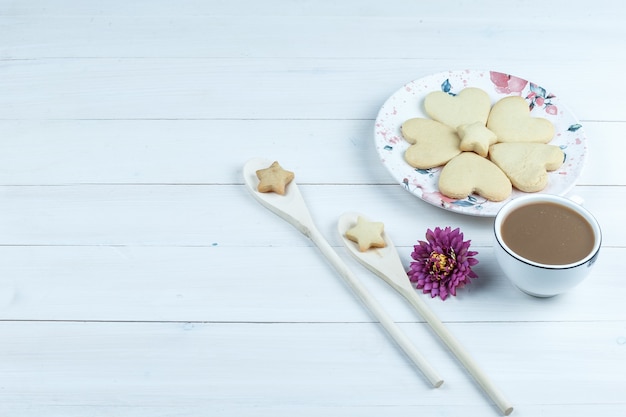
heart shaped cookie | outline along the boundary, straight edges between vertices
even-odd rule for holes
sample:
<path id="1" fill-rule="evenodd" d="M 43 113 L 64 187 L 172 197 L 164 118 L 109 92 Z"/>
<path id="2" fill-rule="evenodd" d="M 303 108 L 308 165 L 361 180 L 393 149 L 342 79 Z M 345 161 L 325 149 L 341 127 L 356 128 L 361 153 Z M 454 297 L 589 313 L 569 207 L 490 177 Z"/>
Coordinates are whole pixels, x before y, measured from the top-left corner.
<path id="1" fill-rule="evenodd" d="M 529 106 L 525 99 L 519 96 L 509 96 L 502 99 L 495 103 L 490 112 L 487 123 L 487 128 L 495 133 L 498 138 L 498 142 L 524 142 L 547 143 L 553 138 L 555 132 L 553 124 L 547 119 L 536 117 L 531 117 Z"/>
<path id="2" fill-rule="evenodd" d="M 526 192 L 535 192 L 543 190 L 546 186 L 548 182 L 548 171 L 553 171 L 559 168 L 563 164 L 565 155 L 561 149 L 557 146 L 539 143 L 498 143 L 491 146 L 489 150 L 489 157 L 507 176 L 515 187 L 520 190 Z"/>
<path id="3" fill-rule="evenodd" d="M 491 107 L 491 100 L 487 93 L 482 89 L 471 87 L 461 90 L 455 97 L 442 91 L 435 91 L 427 94 L 424 100 L 424 107 L 427 114 L 431 118 L 455 129 L 460 125 L 481 122 L 484 126 L 488 119 Z"/>
<path id="4" fill-rule="evenodd" d="M 511 182 L 502 170 L 489 160 L 478 155 L 473 152 L 463 152 L 448 162 L 441 171 L 438 184 L 440 192 L 446 196 L 455 199 L 462 199 L 474 193 L 479 195 L 491 201 L 502 201 L 509 197 L 512 191 L 512 187 Z"/>
<path id="5" fill-rule="evenodd" d="M 433 120 L 421 118 L 413 118 L 404 122 L 401 127 L 402 136 L 412 145 L 405 151 L 405 159 L 412 167 L 420 169 L 429 169 L 434 167 L 441 166 L 460 153 L 459 144 L 460 140 L 455 130 L 448 126 Z"/>

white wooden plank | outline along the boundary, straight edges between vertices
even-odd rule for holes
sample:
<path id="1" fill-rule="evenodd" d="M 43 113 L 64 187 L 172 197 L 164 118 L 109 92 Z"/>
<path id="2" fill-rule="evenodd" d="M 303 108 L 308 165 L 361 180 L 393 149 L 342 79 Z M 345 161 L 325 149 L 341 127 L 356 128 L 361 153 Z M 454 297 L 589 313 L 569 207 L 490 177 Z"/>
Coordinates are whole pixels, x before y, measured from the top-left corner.
<path id="1" fill-rule="evenodd" d="M 382 103 L 406 82 L 437 72 L 458 68 L 459 59 L 339 59 L 317 58 L 290 59 L 130 58 L 126 59 L 108 58 L 9 60 L 0 65 L 0 106 L 2 119 L 32 120 L 45 119 L 347 119 L 374 119 Z M 626 70 L 626 61 L 612 52 L 608 58 L 590 61 L 588 71 L 596 75 L 582 81 L 577 73 L 568 70 L 578 61 L 557 60 L 540 62 L 514 59 L 488 58 L 463 59 L 463 67 L 498 70 L 518 75 L 540 84 L 559 96 L 581 120 L 625 121 L 619 98 L 626 95 L 626 88 L 621 76 Z M 611 94 L 606 94 L 607 86 L 611 86 Z"/>
<path id="2" fill-rule="evenodd" d="M 216 2 L 194 2 L 179 6 L 177 2 L 127 4 L 116 1 L 100 9 L 94 10 L 79 3 L 63 4 L 60 8 L 28 5 L 15 7 L 6 12 L 4 19 L 8 28 L 4 37 L 7 41 L 0 50 L 3 56 L 24 59 L 46 57 L 168 57 L 311 57 L 358 58 L 374 56 L 380 58 L 412 58 L 427 57 L 439 59 L 457 56 L 460 62 L 475 56 L 504 59 L 520 59 L 522 45 L 532 45 L 533 62 L 579 59 L 577 51 L 584 51 L 585 59 L 594 60 L 610 57 L 620 47 L 624 32 L 621 21 L 623 17 L 610 2 L 602 2 L 586 13 L 566 2 L 540 2 L 513 4 L 503 7 L 495 1 L 466 4 L 450 1 L 428 4 L 398 1 L 395 5 L 367 2 L 359 7 L 326 3 L 321 5 L 291 5 L 287 2 L 271 2 L 260 6 L 215 5 Z M 564 41 L 576 46 L 575 50 L 562 47 Z M 587 31 L 594 31 L 594 37 L 586 36 Z M 38 37 L 38 33 L 47 33 L 45 39 Z"/>
<path id="3" fill-rule="evenodd" d="M 491 415 L 499 414 L 404 301 L 342 251 L 334 228 L 342 211 L 358 210 L 384 222 L 408 264 L 411 247 L 429 226 L 460 226 L 480 253 L 479 279 L 448 301 L 424 299 L 514 402 L 517 416 L 625 416 L 626 317 L 620 262 L 626 249 L 621 204 L 626 199 L 618 142 L 626 121 L 622 110 L 624 60 L 624 13 L 610 0 L 594 2 L 465 2 L 359 1 L 160 1 L 0 0 L 0 317 L 0 414 L 15 416 L 198 416 Z M 394 184 L 374 154 L 370 127 L 382 102 L 407 80 L 458 66 L 512 72 L 550 88 L 580 117 L 590 138 L 588 165 L 575 191 L 598 217 L 605 231 L 604 248 L 590 279 L 568 294 L 543 301 L 520 293 L 504 279 L 491 253 L 490 220 L 454 215 L 421 202 Z M 432 390 L 393 346 L 307 239 L 253 201 L 242 186 L 240 167 L 251 156 L 275 157 L 293 168 L 318 224 L 348 263 L 447 379 L 442 390 Z"/>
<path id="4" fill-rule="evenodd" d="M 469 410 L 477 415 L 497 413 L 461 368 L 421 325 L 407 324 L 402 326 L 448 379 L 440 390 L 431 389 L 371 324 L 285 324 L 119 323 L 43 323 L 1 322 L 0 326 L 5 337 L 0 349 L 4 358 L 0 380 L 2 387 L 0 410 L 8 415 L 33 415 L 33 411 L 46 410 L 46 415 L 77 415 L 77 410 L 90 415 L 120 414 L 144 415 L 173 413 L 177 415 L 206 414 L 234 415 L 257 414 L 291 415 L 323 410 L 335 415 L 348 411 L 387 410 L 401 416 L 424 414 L 444 416 Z M 519 415 L 534 415 L 548 411 L 557 416 L 565 416 L 576 407 L 588 410 L 624 411 L 624 345 L 619 343 L 624 334 L 624 322 L 602 323 L 562 324 L 558 331 L 543 323 L 519 323 L 471 325 L 455 324 L 451 328 L 470 349 L 479 363 L 489 363 L 485 370 L 515 404 Z M 242 345 L 255 347 L 246 351 L 239 349 Z"/>
<path id="5" fill-rule="evenodd" d="M 381 415 L 410 416 L 425 414 L 436 417 L 440 416 L 445 417 L 452 415 L 499 415 L 484 405 L 454 405 L 410 406 L 384 404 L 375 406 L 345 405 L 308 405 L 304 407 L 287 403 L 285 398 L 280 403 L 260 406 L 256 404 L 251 405 L 233 404 L 228 407 L 207 406 L 187 404 L 183 406 L 178 406 L 174 412 L 167 407 L 152 406 L 143 404 L 137 406 L 129 405 L 100 405 L 96 407 L 83 404 L 73 405 L 42 406 L 38 404 L 32 404 L 27 407 L 21 404 L 14 406 L 10 405 L 4 408 L 13 416 L 18 417 L 40 415 L 70 417 L 81 417 L 86 414 L 97 417 L 126 412 L 139 416 L 161 417 L 165 416 L 192 417 L 211 412 L 220 413 L 221 416 L 234 417 L 245 415 L 253 415 L 259 417 L 289 417 L 296 414 L 302 417 L 317 417 L 321 415 L 331 417 L 343 417 L 347 415 L 358 415 L 364 417 L 377 417 Z M 540 405 L 524 405 L 522 411 L 516 408 L 515 415 L 526 416 L 584 417 L 597 414 L 607 417 L 623 417 L 624 407 L 620 404 L 568 404 L 550 405 L 542 404 Z"/>
<path id="6" fill-rule="evenodd" d="M 363 184 L 391 184 L 394 180 L 380 162 L 374 147 L 373 130 L 374 120 L 97 120 L 40 120 L 30 121 L 0 120 L 0 183 L 4 185 L 128 184 L 242 184 L 240 169 L 247 159 L 258 156 L 276 159 L 299 174 L 307 173 L 303 180 L 308 183 Z M 626 185 L 626 171 L 620 169 L 622 153 L 611 151 L 613 141 L 626 131 L 626 123 L 586 121 L 584 126 L 588 139 L 588 156 L 585 169 L 578 183 L 582 185 Z"/>
<path id="7" fill-rule="evenodd" d="M 514 21 L 523 20 L 526 15 L 533 22 L 558 24 L 563 22 L 552 18 L 557 12 L 564 22 L 584 22 L 588 20 L 612 20 L 620 18 L 611 0 L 600 0 L 582 13 L 577 7 L 580 2 L 563 0 L 556 0 L 548 3 L 537 0 L 533 0 L 523 3 L 512 3 L 503 8 L 499 0 L 485 0 L 475 4 L 458 3 L 450 0 L 444 0 L 437 4 L 427 3 L 420 3 L 404 0 L 391 0 L 383 4 L 374 0 L 362 0 L 356 5 L 349 2 L 338 2 L 330 0 L 304 0 L 296 2 L 281 0 L 267 0 L 261 5 L 257 3 L 239 0 L 226 2 L 220 1 L 186 0 L 166 1 L 138 0 L 131 2 L 120 0 L 111 0 L 103 4 L 98 4 L 96 8 L 80 0 L 31 0 L 27 2 L 16 2 L 9 0 L 1 0 L 3 14 L 12 17 L 25 16 L 29 17 L 42 16 L 51 18 L 73 16 L 131 16 L 139 18 L 145 17 L 176 16 L 235 16 L 244 18 L 270 16 L 298 16 L 317 17 L 321 16 L 400 17 L 414 17 L 447 18 L 451 20 L 463 20 L 459 16 L 468 18 L 468 20 L 483 19 L 498 21 L 509 20 Z M 489 16 L 485 16 L 485 10 L 492 12 Z M 443 15 L 441 11 L 447 11 L 448 15 Z"/>
<path id="8" fill-rule="evenodd" d="M 135 245 L 168 246 L 211 246 L 215 244 L 240 247 L 310 245 L 295 229 L 257 203 L 243 186 L 236 185 L 190 186 L 146 186 L 85 185 L 81 186 L 10 186 L 0 187 L 2 202 L 0 221 L 0 245 Z M 346 185 L 332 186 L 304 185 L 301 189 L 319 228 L 335 245 L 339 245 L 336 229 L 337 220 L 343 212 L 357 211 L 385 223 L 395 243 L 401 246 L 411 246 L 430 227 L 459 226 L 476 245 L 489 247 L 492 243 L 492 219 L 455 214 L 423 202 L 399 186 Z M 585 204 L 604 227 L 603 245 L 624 247 L 624 236 L 620 229 L 608 227 L 622 221 L 622 207 L 613 201 L 626 201 L 625 187 L 576 187 L 573 192 L 586 200 Z"/>
<path id="9" fill-rule="evenodd" d="M 262 323 L 287 322 L 372 322 L 372 317 L 321 255 L 312 247 L 274 247 L 268 248 L 218 247 L 64 247 L 0 246 L 0 313 L 4 320 L 145 321 L 251 322 Z M 558 297 L 543 300 L 528 296 L 512 286 L 499 269 L 490 247 L 475 247 L 480 262 L 474 269 L 479 277 L 446 302 L 424 295 L 420 296 L 444 322 L 560 322 L 625 320 L 623 277 L 613 274 L 618 269 L 625 250 L 605 247 L 590 277 L 575 289 Z M 336 249 L 350 268 L 397 322 L 422 322 L 421 317 L 390 287 L 354 261 L 342 247 Z M 398 247 L 403 263 L 408 269 L 412 247 Z"/>
<path id="10" fill-rule="evenodd" d="M 317 169 L 308 181 L 315 183 L 357 183 L 390 182 L 391 178 L 379 162 L 374 147 L 374 120 L 169 120 L 147 121 L 143 120 L 123 121 L 5 121 L 0 121 L 0 182 L 13 185 L 92 183 L 212 184 L 242 184 L 241 168 L 248 159 L 257 156 L 265 156 L 278 159 L 295 171 L 308 166 L 315 168 L 324 159 L 324 169 Z"/>

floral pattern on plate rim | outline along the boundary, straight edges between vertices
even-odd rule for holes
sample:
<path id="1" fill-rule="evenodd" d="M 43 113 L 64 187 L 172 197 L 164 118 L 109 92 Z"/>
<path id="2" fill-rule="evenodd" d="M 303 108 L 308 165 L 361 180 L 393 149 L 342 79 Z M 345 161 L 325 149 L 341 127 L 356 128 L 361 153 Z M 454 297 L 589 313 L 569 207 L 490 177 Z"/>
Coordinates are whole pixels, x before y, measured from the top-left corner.
<path id="1" fill-rule="evenodd" d="M 537 84 L 509 74 L 493 71 L 461 70 L 442 72 L 409 82 L 393 94 L 380 109 L 375 124 L 375 145 L 381 161 L 395 179 L 408 191 L 428 203 L 452 211 L 469 215 L 491 217 L 495 216 L 502 205 L 509 200 L 525 193 L 514 189 L 510 198 L 502 202 L 491 202 L 477 195 L 471 195 L 464 199 L 457 200 L 446 197 L 439 192 L 437 184 L 441 167 L 424 170 L 413 168 L 404 161 L 404 154 L 409 145 L 401 136 L 400 127 L 404 121 L 414 117 L 428 117 L 423 110 L 423 100 L 426 94 L 438 90 L 454 95 L 467 87 L 477 87 L 487 92 L 494 103 L 501 98 L 511 95 L 523 96 L 528 102 L 531 115 L 535 117 L 543 117 L 551 121 L 555 127 L 555 136 L 550 144 L 559 146 L 566 155 L 564 163 L 558 170 L 549 173 L 549 184 L 541 193 L 565 195 L 572 189 L 581 173 L 586 157 L 586 138 L 580 122 L 566 108 L 555 94 Z"/>

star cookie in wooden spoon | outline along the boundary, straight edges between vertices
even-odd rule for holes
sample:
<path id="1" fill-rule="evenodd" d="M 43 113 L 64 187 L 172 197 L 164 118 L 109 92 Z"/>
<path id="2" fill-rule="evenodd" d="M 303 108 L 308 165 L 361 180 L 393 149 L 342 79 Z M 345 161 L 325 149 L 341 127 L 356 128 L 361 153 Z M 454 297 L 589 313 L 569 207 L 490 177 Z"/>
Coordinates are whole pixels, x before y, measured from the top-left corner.
<path id="1" fill-rule="evenodd" d="M 382 235 L 384 228 L 384 224 L 381 222 L 371 222 L 360 216 L 357 219 L 357 224 L 353 227 L 346 231 L 345 236 L 350 240 L 357 243 L 360 251 L 364 252 L 371 248 L 381 248 L 386 247 L 386 243 Z"/>
<path id="2" fill-rule="evenodd" d="M 277 161 L 274 161 L 269 168 L 257 170 L 256 175 L 260 181 L 258 185 L 258 191 L 263 193 L 274 192 L 281 195 L 285 195 L 286 187 L 295 177 L 294 173 L 283 169 Z"/>

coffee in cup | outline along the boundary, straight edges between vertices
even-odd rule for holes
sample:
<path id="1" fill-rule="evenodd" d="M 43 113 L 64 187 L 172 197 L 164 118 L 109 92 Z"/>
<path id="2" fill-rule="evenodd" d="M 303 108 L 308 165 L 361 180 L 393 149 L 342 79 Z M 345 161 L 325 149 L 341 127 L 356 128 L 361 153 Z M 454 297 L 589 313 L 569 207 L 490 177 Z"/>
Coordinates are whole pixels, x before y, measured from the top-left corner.
<path id="1" fill-rule="evenodd" d="M 588 210 L 570 199 L 553 195 L 541 194 L 534 194 L 517 198 L 504 205 L 497 215 L 494 224 L 495 243 L 494 248 L 497 261 L 509 279 L 521 290 L 534 296 L 547 297 L 559 294 L 576 286 L 588 275 L 599 252 L 601 241 L 601 231 L 598 223 Z"/>

